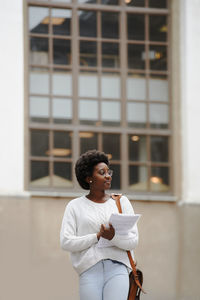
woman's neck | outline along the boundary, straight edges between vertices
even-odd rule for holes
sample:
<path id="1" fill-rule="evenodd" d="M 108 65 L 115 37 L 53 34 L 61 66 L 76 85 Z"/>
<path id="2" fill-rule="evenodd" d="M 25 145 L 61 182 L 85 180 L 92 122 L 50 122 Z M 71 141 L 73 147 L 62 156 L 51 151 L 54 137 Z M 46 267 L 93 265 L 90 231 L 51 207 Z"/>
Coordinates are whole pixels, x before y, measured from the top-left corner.
<path id="1" fill-rule="evenodd" d="M 109 199 L 109 195 L 104 192 L 106 191 L 94 191 L 90 190 L 89 194 L 87 196 L 88 199 L 92 201 L 101 203 L 105 202 Z"/>

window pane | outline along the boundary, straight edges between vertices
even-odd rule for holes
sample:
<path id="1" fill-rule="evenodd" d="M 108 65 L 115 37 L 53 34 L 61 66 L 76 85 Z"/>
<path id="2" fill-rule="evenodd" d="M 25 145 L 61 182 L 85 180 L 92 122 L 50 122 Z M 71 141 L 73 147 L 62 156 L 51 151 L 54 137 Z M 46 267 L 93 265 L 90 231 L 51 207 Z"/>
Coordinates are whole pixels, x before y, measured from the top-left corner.
<path id="1" fill-rule="evenodd" d="M 144 7 L 145 5 L 145 0 L 125 0 L 125 3 L 129 6 L 140 7 Z"/>
<path id="2" fill-rule="evenodd" d="M 110 1 L 105 0 L 101 0 L 101 4 L 108 5 L 118 5 L 119 1 L 120 0 L 108 0 Z"/>
<path id="3" fill-rule="evenodd" d="M 145 67 L 145 49 L 144 45 L 142 45 L 128 44 L 128 68 L 137 69 L 144 69 Z"/>
<path id="4" fill-rule="evenodd" d="M 127 14 L 127 25 L 128 39 L 131 40 L 145 40 L 145 20 L 144 15 L 136 14 Z"/>
<path id="5" fill-rule="evenodd" d="M 102 43 L 102 67 L 111 68 L 119 68 L 120 64 L 119 51 L 119 44 L 117 43 Z"/>
<path id="6" fill-rule="evenodd" d="M 131 127 L 143 128 L 146 127 L 147 118 L 146 115 L 146 104 L 144 103 L 127 103 L 127 117 L 128 125 Z"/>
<path id="7" fill-rule="evenodd" d="M 119 126 L 121 121 L 121 106 L 120 102 L 112 101 L 102 101 L 101 104 L 101 120 L 103 121 L 103 125 L 106 126 Z"/>
<path id="8" fill-rule="evenodd" d="M 111 189 L 118 190 L 121 188 L 121 166 L 116 164 L 111 164 L 110 167 L 111 170 L 113 170 L 113 174 L 112 178 Z"/>
<path id="9" fill-rule="evenodd" d="M 151 191 L 156 192 L 168 192 L 169 190 L 169 168 L 167 167 L 153 167 L 151 168 L 151 172 L 150 185 Z"/>
<path id="10" fill-rule="evenodd" d="M 168 80 L 166 76 L 156 75 L 151 75 L 151 77 L 149 81 L 149 96 L 150 100 L 156 101 L 160 101 L 167 102 L 168 100 Z"/>
<path id="11" fill-rule="evenodd" d="M 32 130 L 31 133 L 31 155 L 34 156 L 46 156 L 48 155 L 49 145 L 49 131 L 43 130 Z"/>
<path id="12" fill-rule="evenodd" d="M 167 8 L 167 0 L 149 0 L 149 7 L 156 8 Z"/>
<path id="13" fill-rule="evenodd" d="M 42 38 L 34 37 L 30 37 L 30 62 L 31 64 L 40 65 L 47 65 L 49 62 L 49 51 L 48 38 Z"/>
<path id="14" fill-rule="evenodd" d="M 79 133 L 80 139 L 80 154 L 84 153 L 89 150 L 98 149 L 97 140 L 97 135 L 96 133 L 88 132 L 81 132 Z"/>
<path id="15" fill-rule="evenodd" d="M 67 65 L 71 64 L 71 41 L 69 40 L 57 39 L 53 39 L 53 62 L 54 64 L 63 65 Z"/>
<path id="16" fill-rule="evenodd" d="M 54 131 L 54 144 L 52 152 L 52 155 L 58 157 L 71 157 L 71 151 L 72 153 L 71 146 L 71 133 L 62 131 Z"/>
<path id="17" fill-rule="evenodd" d="M 31 186 L 34 187 L 42 187 L 49 186 L 50 182 L 49 169 L 49 162 L 36 161 L 32 161 L 31 164 Z"/>
<path id="18" fill-rule="evenodd" d="M 150 60 L 150 69 L 155 70 L 167 70 L 167 57 L 166 46 L 150 46 L 150 54 L 149 52 Z"/>
<path id="19" fill-rule="evenodd" d="M 79 103 L 79 116 L 80 122 L 81 124 L 94 125 L 98 120 L 98 101 L 94 100 L 80 100 Z"/>
<path id="20" fill-rule="evenodd" d="M 149 34 L 151 42 L 152 41 L 166 41 L 167 39 L 167 18 L 168 17 L 164 16 L 151 15 L 149 20 L 150 22 L 150 26 L 149 30 L 150 30 Z"/>
<path id="21" fill-rule="evenodd" d="M 97 44 L 96 42 L 80 41 L 80 65 L 83 66 L 91 66 L 93 67 L 97 65 Z"/>
<path id="22" fill-rule="evenodd" d="M 147 172 L 147 168 L 143 166 L 129 166 L 129 189 L 137 191 L 146 191 L 148 186 L 147 184 L 148 180 Z"/>
<path id="23" fill-rule="evenodd" d="M 133 135 L 129 135 L 129 160 L 132 161 L 147 161 L 147 154 L 146 141 L 146 137 L 144 136 Z"/>
<path id="24" fill-rule="evenodd" d="M 68 188 L 73 186 L 72 181 L 72 168 L 71 163 L 58 162 L 54 162 L 54 169 L 53 182 L 53 186 L 55 187 Z"/>
<path id="25" fill-rule="evenodd" d="M 71 123 L 72 119 L 72 101 L 71 99 L 53 98 L 53 119 L 54 123 L 61 124 Z"/>
<path id="26" fill-rule="evenodd" d="M 32 68 L 30 74 L 29 80 L 30 92 L 32 94 L 49 94 L 49 75 L 46 69 L 40 69 Z"/>
<path id="27" fill-rule="evenodd" d="M 47 34 L 49 30 L 48 28 L 49 24 L 49 10 L 48 8 L 40 7 L 29 7 L 29 29 L 30 33 L 36 33 L 43 34 Z"/>
<path id="28" fill-rule="evenodd" d="M 86 3 L 87 4 L 94 4 L 98 1 L 96 0 L 91 0 L 93 1 L 89 0 L 77 0 L 78 3 L 82 4 Z"/>
<path id="29" fill-rule="evenodd" d="M 51 0 L 52 2 L 56 2 L 69 3 L 72 1 L 70 0 Z"/>
<path id="30" fill-rule="evenodd" d="M 97 35 L 97 23 L 96 12 L 94 11 L 80 10 L 78 11 L 79 19 L 79 32 L 80 36 L 92 37 L 96 37 Z"/>
<path id="31" fill-rule="evenodd" d="M 49 122 L 49 98 L 45 97 L 30 97 L 30 107 L 29 105 L 30 113 L 30 117 L 32 122 Z"/>
<path id="32" fill-rule="evenodd" d="M 54 95 L 65 96 L 71 96 L 72 94 L 72 77 L 71 72 L 67 72 L 63 70 L 54 70 L 52 77 L 52 90 Z"/>
<path id="33" fill-rule="evenodd" d="M 71 10 L 61 9 L 52 9 L 51 14 L 52 12 L 51 23 L 52 21 L 53 30 L 53 34 L 56 35 L 70 35 L 71 27 Z"/>
<path id="34" fill-rule="evenodd" d="M 111 38 L 118 39 L 119 37 L 119 14 L 117 13 L 106 12 L 102 12 L 101 15 L 102 33 L 102 37 L 105 38 Z"/>
<path id="35" fill-rule="evenodd" d="M 165 129 L 163 128 L 168 128 L 169 119 L 168 114 L 168 105 L 162 104 L 150 104 L 149 118 L 150 122 L 151 128 L 160 128 Z"/>
<path id="36" fill-rule="evenodd" d="M 108 134 L 104 133 L 103 136 L 103 150 L 107 155 L 108 153 L 109 159 L 114 160 L 119 160 L 120 158 L 120 135 L 118 134 Z"/>
<path id="37" fill-rule="evenodd" d="M 103 73 L 102 77 L 101 78 L 101 94 L 102 98 L 113 99 L 119 99 L 121 96 L 121 89 L 120 87 L 121 83 L 121 79 L 118 73 Z"/>
<path id="38" fill-rule="evenodd" d="M 95 72 L 81 72 L 81 74 L 79 76 L 79 96 L 84 97 L 97 97 L 98 95 L 98 78 Z"/>
<path id="39" fill-rule="evenodd" d="M 127 99 L 130 100 L 145 100 L 146 98 L 146 80 L 144 76 L 145 75 L 139 75 L 129 74 L 129 75 L 127 79 Z"/>
<path id="40" fill-rule="evenodd" d="M 55 2 L 56 4 L 56 2 L 65 3 L 71 3 L 71 0 L 50 0 L 51 2 Z"/>
<path id="41" fill-rule="evenodd" d="M 168 137 L 155 136 L 151 136 L 151 161 L 156 162 L 168 162 L 169 157 L 168 150 Z"/>

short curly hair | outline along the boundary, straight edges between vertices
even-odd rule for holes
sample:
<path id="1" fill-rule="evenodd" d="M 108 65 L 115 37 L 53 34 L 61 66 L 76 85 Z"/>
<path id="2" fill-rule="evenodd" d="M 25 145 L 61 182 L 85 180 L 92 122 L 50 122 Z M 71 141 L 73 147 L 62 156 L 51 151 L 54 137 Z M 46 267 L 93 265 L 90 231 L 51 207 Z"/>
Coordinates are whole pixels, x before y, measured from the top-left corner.
<path id="1" fill-rule="evenodd" d="M 89 190 L 90 188 L 89 183 L 86 182 L 86 177 L 91 176 L 92 176 L 94 167 L 96 165 L 99 163 L 103 162 L 107 165 L 109 166 L 109 160 L 107 155 L 103 152 L 102 152 L 95 150 L 89 150 L 80 156 L 80 157 L 77 161 L 75 167 L 75 172 L 77 180 L 82 188 L 86 190 Z"/>

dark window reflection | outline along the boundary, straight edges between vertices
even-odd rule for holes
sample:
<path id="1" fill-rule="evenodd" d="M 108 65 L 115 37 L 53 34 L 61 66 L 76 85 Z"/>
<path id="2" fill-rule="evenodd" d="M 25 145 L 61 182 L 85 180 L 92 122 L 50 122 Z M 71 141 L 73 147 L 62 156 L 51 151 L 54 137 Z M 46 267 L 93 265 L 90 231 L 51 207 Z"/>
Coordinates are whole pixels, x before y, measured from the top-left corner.
<path id="1" fill-rule="evenodd" d="M 31 155 L 34 156 L 46 156 L 48 155 L 49 145 L 49 132 L 45 130 L 32 130 L 31 133 Z"/>
<path id="2" fill-rule="evenodd" d="M 102 43 L 102 65 L 103 67 L 112 68 L 117 68 L 120 66 L 119 55 L 119 44 L 117 43 Z"/>
<path id="3" fill-rule="evenodd" d="M 80 65 L 83 66 L 92 66 L 92 67 L 97 65 L 97 47 L 96 42 L 82 41 L 80 41 Z"/>
<path id="4" fill-rule="evenodd" d="M 167 167 L 153 167 L 151 168 L 151 172 L 150 185 L 151 191 L 158 192 L 167 192 L 169 189 L 169 168 Z"/>
<path id="5" fill-rule="evenodd" d="M 129 166 L 129 189 L 137 191 L 143 191 L 147 190 L 147 168 L 144 166 Z"/>
<path id="6" fill-rule="evenodd" d="M 113 174 L 112 179 L 111 189 L 113 189 L 117 190 L 121 188 L 121 166 L 116 164 L 111 164 L 110 167 L 111 170 L 113 170 Z"/>
<path id="7" fill-rule="evenodd" d="M 145 5 L 145 0 L 125 0 L 126 5 L 130 6 L 139 7 L 144 7 Z"/>
<path id="8" fill-rule="evenodd" d="M 71 157 L 71 134 L 67 132 L 63 132 L 55 131 L 54 134 L 54 142 L 53 155 L 59 157 Z"/>
<path id="9" fill-rule="evenodd" d="M 30 61 L 31 64 L 41 65 L 45 65 L 49 63 L 49 46 L 48 42 L 49 42 L 47 38 L 45 38 L 31 37 L 30 40 Z"/>
<path id="10" fill-rule="evenodd" d="M 113 38 L 118 39 L 119 37 L 119 15 L 118 13 L 102 12 L 101 18 L 102 26 L 102 37 L 105 38 Z"/>
<path id="11" fill-rule="evenodd" d="M 167 6 L 167 0 L 149 0 L 149 7 L 156 8 L 166 8 Z"/>
<path id="12" fill-rule="evenodd" d="M 155 136 L 151 136 L 151 161 L 156 162 L 168 162 L 169 157 L 168 150 L 168 137 Z"/>
<path id="13" fill-rule="evenodd" d="M 53 28 L 53 34 L 56 35 L 70 35 L 71 25 L 71 12 L 70 10 L 58 9 L 52 9 L 52 15 L 51 20 Z"/>
<path id="14" fill-rule="evenodd" d="M 108 5 L 118 5 L 119 1 L 120 0 L 101 0 L 101 4 Z"/>
<path id="15" fill-rule="evenodd" d="M 149 20 L 150 24 L 150 40 L 153 41 L 166 41 L 167 37 L 167 18 L 168 17 L 164 16 L 151 15 Z"/>
<path id="16" fill-rule="evenodd" d="M 58 187 L 67 188 L 72 186 L 72 168 L 71 163 L 57 162 L 55 162 L 54 165 L 54 171 L 53 182 L 53 186 Z"/>
<path id="17" fill-rule="evenodd" d="M 129 135 L 129 160 L 134 161 L 146 161 L 147 159 L 146 142 L 146 137 L 144 136 L 133 135 Z"/>
<path id="18" fill-rule="evenodd" d="M 150 69 L 153 70 L 167 70 L 167 52 L 166 46 L 150 46 Z"/>
<path id="19" fill-rule="evenodd" d="M 145 67 L 145 49 L 144 45 L 140 45 L 130 44 L 128 46 L 128 68 L 137 69 L 144 69 Z"/>
<path id="20" fill-rule="evenodd" d="M 53 42 L 53 62 L 54 64 L 67 65 L 71 64 L 71 41 L 69 40 L 58 39 L 54 39 Z"/>
<path id="21" fill-rule="evenodd" d="M 81 10 L 83 11 L 79 11 L 79 32 L 80 36 L 95 37 L 97 36 L 97 24 L 96 13 L 95 11 L 91 11 Z"/>
<path id="22" fill-rule="evenodd" d="M 115 159 L 118 160 L 120 159 L 120 135 L 118 134 L 103 134 L 103 151 L 108 155 L 110 159 L 115 160 Z"/>
<path id="23" fill-rule="evenodd" d="M 127 15 L 128 39 L 131 40 L 144 40 L 145 38 L 145 19 L 144 15 L 136 14 L 129 14 Z"/>
<path id="24" fill-rule="evenodd" d="M 40 186 L 47 186 L 50 184 L 49 169 L 49 162 L 39 161 L 32 161 L 31 164 L 31 186 L 37 187 Z"/>
<path id="25" fill-rule="evenodd" d="M 81 154 L 89 150 L 96 149 L 98 148 L 97 143 L 97 134 L 90 132 L 81 132 L 79 133 L 80 139 L 80 154 Z"/>

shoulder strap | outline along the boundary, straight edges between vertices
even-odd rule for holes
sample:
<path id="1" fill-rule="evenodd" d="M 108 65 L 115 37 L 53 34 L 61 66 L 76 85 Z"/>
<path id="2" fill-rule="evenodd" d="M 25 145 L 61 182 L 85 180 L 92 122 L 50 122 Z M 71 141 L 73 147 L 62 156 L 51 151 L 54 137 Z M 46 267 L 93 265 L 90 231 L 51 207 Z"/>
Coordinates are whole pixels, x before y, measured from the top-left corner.
<path id="1" fill-rule="evenodd" d="M 132 269 L 134 276 L 135 281 L 137 285 L 143 292 L 144 293 L 145 293 L 144 290 L 143 290 L 138 278 L 136 267 L 135 263 L 133 259 L 130 251 L 127 251 L 127 253 Z M 111 194 L 111 196 L 116 202 L 116 204 L 118 208 L 119 213 L 122 213 L 121 202 L 120 204 L 120 199 L 122 195 L 123 194 Z"/>

